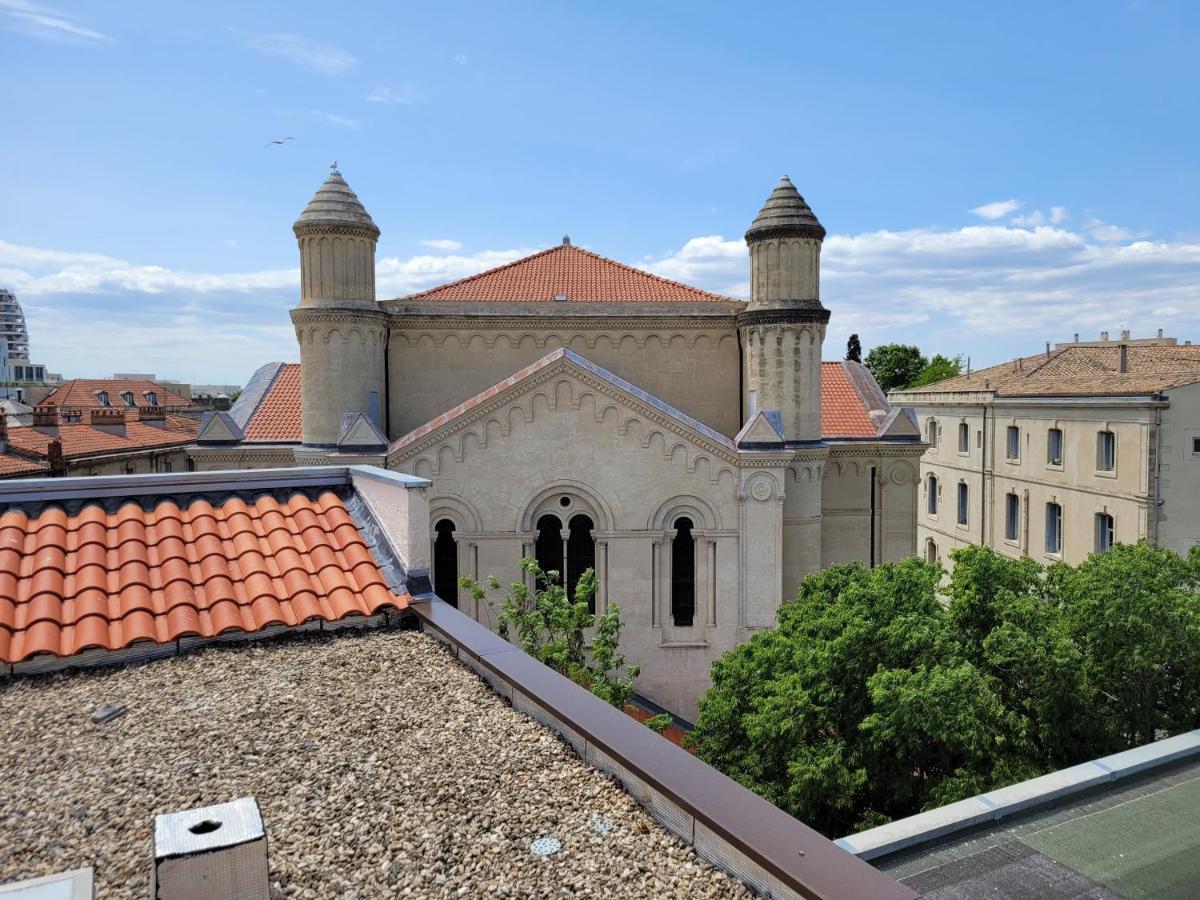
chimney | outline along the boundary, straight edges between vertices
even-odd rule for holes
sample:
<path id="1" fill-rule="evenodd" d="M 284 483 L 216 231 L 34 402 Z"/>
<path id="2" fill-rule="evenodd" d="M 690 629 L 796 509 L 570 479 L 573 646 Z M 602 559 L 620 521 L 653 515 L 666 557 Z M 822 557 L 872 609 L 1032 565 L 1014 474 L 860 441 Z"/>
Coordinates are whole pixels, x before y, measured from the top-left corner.
<path id="1" fill-rule="evenodd" d="M 1122 330 L 1121 335 L 1121 340 L 1126 341 L 1130 340 L 1131 331 L 1126 329 L 1127 330 Z"/>
<path id="2" fill-rule="evenodd" d="M 1119 346 L 1119 373 L 1128 373 L 1128 345 L 1122 342 Z"/>
<path id="3" fill-rule="evenodd" d="M 1045 354 L 1048 359 L 1051 354 L 1051 342 L 1046 340 L 1045 345 Z"/>
<path id="4" fill-rule="evenodd" d="M 1156 338 L 1161 340 L 1164 336 L 1164 330 L 1160 327 L 1157 331 Z"/>
<path id="5" fill-rule="evenodd" d="M 125 436 L 125 414 L 123 409 L 115 408 L 100 407 L 89 410 L 89 418 L 91 427 L 109 434 Z"/>
<path id="6" fill-rule="evenodd" d="M 61 441 L 57 439 L 50 440 L 47 451 L 47 462 L 49 469 L 49 475 L 52 477 L 60 477 L 66 475 L 66 468 Z"/>
<path id="7" fill-rule="evenodd" d="M 1106 331 L 1102 331 L 1100 334 L 1101 341 L 1106 342 L 1109 340 L 1109 333 Z"/>
<path id="8" fill-rule="evenodd" d="M 165 409 L 161 406 L 143 406 L 138 408 L 138 420 L 148 425 L 159 428 L 165 428 L 166 424 L 165 419 Z"/>
<path id="9" fill-rule="evenodd" d="M 59 421 L 57 407 L 52 405 L 48 406 L 43 405 L 34 407 L 32 418 L 32 426 L 36 428 L 51 429 L 57 429 Z"/>
<path id="10" fill-rule="evenodd" d="M 1073 340 L 1074 343 L 1079 343 L 1079 333 L 1074 333 Z"/>

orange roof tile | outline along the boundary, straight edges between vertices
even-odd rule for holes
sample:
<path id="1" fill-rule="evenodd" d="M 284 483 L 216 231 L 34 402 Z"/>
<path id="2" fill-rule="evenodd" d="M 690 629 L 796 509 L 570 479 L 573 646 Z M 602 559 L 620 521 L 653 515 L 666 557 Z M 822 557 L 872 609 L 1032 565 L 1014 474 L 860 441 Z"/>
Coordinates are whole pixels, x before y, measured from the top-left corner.
<path id="1" fill-rule="evenodd" d="M 944 380 L 924 387 L 909 389 L 908 393 L 939 393 L 992 390 L 999 396 L 1123 396 L 1157 393 L 1175 387 L 1200 381 L 1200 345 L 1127 344 L 1127 372 L 1119 372 L 1119 340 L 1106 345 L 1061 346 L 1048 354 L 1037 354 Z"/>
<path id="2" fill-rule="evenodd" d="M 194 442 L 199 426 L 195 420 L 180 416 L 169 416 L 165 427 L 160 428 L 138 421 L 126 422 L 123 434 L 107 432 L 85 423 L 61 424 L 55 429 L 56 434 L 34 426 L 10 429 L 9 444 L 16 450 L 35 456 L 47 457 L 50 442 L 56 439 L 61 440 L 64 458 L 71 458 L 184 445 Z"/>
<path id="3" fill-rule="evenodd" d="M 851 437 L 876 437 L 878 430 L 861 395 L 851 381 L 846 365 L 838 361 L 823 361 L 821 391 L 822 396 L 821 425 L 822 438 Z"/>
<path id="4" fill-rule="evenodd" d="M 184 408 L 193 406 L 191 401 L 177 393 L 152 381 L 115 379 L 72 379 L 65 382 L 44 398 L 40 405 L 70 407 L 85 409 L 103 408 L 95 394 L 100 391 L 107 392 L 111 407 L 122 408 L 126 406 L 120 397 L 124 393 L 132 394 L 135 407 L 156 405 L 168 408 Z M 158 402 L 154 404 L 146 397 L 146 393 L 153 393 Z"/>
<path id="5" fill-rule="evenodd" d="M 0 516 L 0 662 L 17 663 L 42 652 L 66 657 L 94 647 L 118 651 L 137 641 L 165 643 L 187 635 L 212 637 L 228 631 L 254 632 L 273 625 L 296 626 L 310 619 L 333 620 L 407 606 L 408 596 L 393 594 L 340 495 L 326 488 L 313 498 L 301 491 L 233 496 L 217 502 L 202 496 L 141 502 L 130 500 L 114 508 L 94 501 L 71 513 L 56 504 L 34 507 L 12 506 Z"/>
<path id="6" fill-rule="evenodd" d="M 245 441 L 300 441 L 302 434 L 301 405 L 301 368 L 299 363 L 283 364 L 264 397 L 260 401 L 244 431 Z"/>
<path id="7" fill-rule="evenodd" d="M 410 301 L 533 302 L 554 302 L 556 295 L 565 295 L 568 302 L 678 302 L 683 301 L 728 302 L 734 299 L 704 291 L 639 270 L 574 246 L 563 244 L 488 271 L 402 298 Z"/>
<path id="8" fill-rule="evenodd" d="M 0 478 L 12 477 L 37 473 L 43 473 L 47 471 L 47 466 L 41 463 L 21 458 L 10 454 L 0 454 Z"/>

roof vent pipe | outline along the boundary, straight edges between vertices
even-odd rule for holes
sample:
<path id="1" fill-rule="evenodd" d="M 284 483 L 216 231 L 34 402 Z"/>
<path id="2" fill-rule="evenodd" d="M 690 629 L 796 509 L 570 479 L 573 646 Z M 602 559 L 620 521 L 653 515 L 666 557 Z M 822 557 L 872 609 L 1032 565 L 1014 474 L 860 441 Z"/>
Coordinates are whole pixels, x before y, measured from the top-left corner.
<path id="1" fill-rule="evenodd" d="M 1119 347 L 1119 373 L 1128 373 L 1128 345 L 1122 342 Z"/>
<path id="2" fill-rule="evenodd" d="M 1048 359 L 1051 352 L 1051 342 L 1046 340 L 1045 345 L 1045 354 Z"/>
<path id="3" fill-rule="evenodd" d="M 1078 344 L 1079 340 L 1079 333 L 1074 333 L 1073 342 Z"/>
<path id="4" fill-rule="evenodd" d="M 244 797 L 233 801 L 204 808 L 161 815 L 155 817 L 153 847 L 154 852 L 153 895 L 158 900 L 268 900 L 270 893 L 266 837 L 258 804 L 253 797 Z"/>
<path id="5" fill-rule="evenodd" d="M 1160 329 L 1157 329 L 1157 333 L 1156 337 L 1161 340 L 1164 336 L 1164 331 L 1162 328 L 1158 328 Z"/>

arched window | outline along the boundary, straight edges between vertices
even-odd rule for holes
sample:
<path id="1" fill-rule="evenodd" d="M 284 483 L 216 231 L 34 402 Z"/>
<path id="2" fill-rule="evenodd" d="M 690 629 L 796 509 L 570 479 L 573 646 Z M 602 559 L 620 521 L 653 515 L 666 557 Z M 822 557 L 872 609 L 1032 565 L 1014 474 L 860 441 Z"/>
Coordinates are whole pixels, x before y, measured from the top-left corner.
<path id="1" fill-rule="evenodd" d="M 934 564 L 938 562 L 938 549 L 934 539 L 927 539 L 926 546 L 926 561 L 931 564 Z"/>
<path id="2" fill-rule="evenodd" d="M 695 557 L 692 519 L 681 517 L 674 522 L 676 531 L 671 544 L 671 559 L 672 574 L 671 605 L 673 624 L 677 626 L 692 626 L 695 612 Z"/>
<path id="3" fill-rule="evenodd" d="M 564 567 L 562 532 L 562 523 L 556 515 L 546 514 L 539 518 L 536 524 L 537 534 L 535 545 L 535 557 L 543 573 L 557 572 L 561 580 Z M 538 587 L 545 587 L 544 582 Z"/>
<path id="4" fill-rule="evenodd" d="M 433 558 L 434 590 L 438 597 L 449 604 L 457 606 L 458 560 L 457 543 L 454 537 L 455 524 L 448 519 L 442 519 L 436 522 Z"/>
<path id="5" fill-rule="evenodd" d="M 132 392 L 125 391 L 121 395 L 121 399 L 127 408 L 132 408 L 134 405 L 134 397 Z"/>
<path id="6" fill-rule="evenodd" d="M 969 425 L 965 422 L 961 422 L 958 428 L 958 452 L 963 453 L 969 452 Z"/>
<path id="7" fill-rule="evenodd" d="M 938 513 L 938 508 L 939 496 L 938 498 L 939 484 L 938 479 L 935 475 L 929 474 L 927 480 L 927 511 L 929 515 L 936 516 Z"/>
<path id="8" fill-rule="evenodd" d="M 927 422 L 927 441 L 933 449 L 938 446 L 938 424 L 936 420 L 931 418 Z"/>
<path id="9" fill-rule="evenodd" d="M 575 597 L 575 591 L 582 573 L 589 568 L 595 569 L 595 545 L 592 535 L 594 524 L 590 516 L 579 514 L 570 518 L 567 545 L 566 585 L 568 598 L 573 601 Z M 595 599 L 594 594 L 588 601 L 589 612 L 595 613 Z"/>
<path id="10" fill-rule="evenodd" d="M 158 400 L 156 392 L 150 391 L 145 392 L 145 397 L 149 406 L 158 406 Z"/>
<path id="11" fill-rule="evenodd" d="M 96 392 L 95 396 L 99 405 L 107 408 L 110 405 L 109 394 L 105 391 L 101 390 Z"/>

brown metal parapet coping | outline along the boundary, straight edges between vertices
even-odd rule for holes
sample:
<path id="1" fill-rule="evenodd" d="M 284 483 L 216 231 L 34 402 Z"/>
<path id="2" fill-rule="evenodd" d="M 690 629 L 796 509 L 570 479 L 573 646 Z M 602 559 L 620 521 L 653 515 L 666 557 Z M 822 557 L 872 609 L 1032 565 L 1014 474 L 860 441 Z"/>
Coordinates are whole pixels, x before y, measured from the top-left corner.
<path id="1" fill-rule="evenodd" d="M 539 706 L 551 719 L 563 723 L 590 749 L 598 750 L 655 792 L 669 800 L 694 820 L 691 841 L 700 853 L 731 869 L 721 853 L 703 853 L 703 828 L 778 882 L 775 897 L 790 893 L 813 900 L 909 900 L 920 895 L 852 855 L 801 822 L 559 674 L 444 602 L 420 597 L 408 607 L 426 628 L 446 640 L 466 661 Z M 680 835 L 678 824 L 670 829 Z"/>

